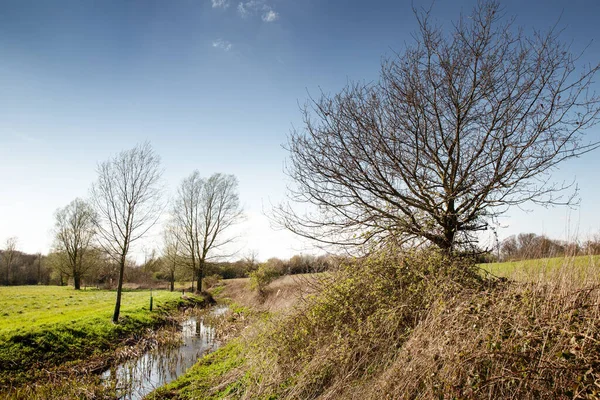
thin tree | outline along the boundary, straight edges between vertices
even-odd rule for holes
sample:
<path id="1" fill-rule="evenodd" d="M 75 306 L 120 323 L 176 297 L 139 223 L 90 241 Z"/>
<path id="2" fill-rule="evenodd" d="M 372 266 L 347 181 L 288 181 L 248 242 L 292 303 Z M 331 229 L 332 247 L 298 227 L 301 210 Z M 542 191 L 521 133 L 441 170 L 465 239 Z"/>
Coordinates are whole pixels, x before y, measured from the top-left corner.
<path id="1" fill-rule="evenodd" d="M 98 215 L 97 226 L 101 245 L 104 249 L 119 265 L 119 275 L 117 287 L 117 296 L 113 318 L 113 322 L 117 323 L 120 311 L 121 297 L 124 273 L 127 257 L 132 245 L 146 234 L 155 224 L 159 218 L 162 209 L 161 198 L 162 191 L 160 184 L 162 172 L 160 165 L 160 158 L 153 150 L 149 143 L 143 143 L 130 150 L 123 151 L 112 158 L 98 165 L 98 179 L 93 185 L 91 191 L 94 206 Z"/>
<path id="2" fill-rule="evenodd" d="M 6 239 L 4 248 L 3 253 L 3 257 L 6 270 L 5 280 L 5 284 L 8 285 L 10 284 L 10 274 L 13 267 L 16 262 L 19 255 L 17 248 L 18 241 L 17 237 L 10 237 Z"/>
<path id="3" fill-rule="evenodd" d="M 37 284 L 40 285 L 42 284 L 41 274 L 42 260 L 42 256 L 41 252 L 39 252 L 36 254 L 37 260 Z"/>
<path id="4" fill-rule="evenodd" d="M 290 202 L 277 208 L 276 218 L 284 226 L 301 235 L 327 243 L 353 245 L 418 242 L 434 244 L 448 252 L 469 246 L 476 241 L 477 232 L 490 228 L 509 207 L 530 202 L 545 205 L 577 203 L 570 184 L 553 183 L 549 174 L 558 164 L 597 148 L 598 140 L 585 141 L 585 131 L 599 122 L 600 98 L 590 89 L 600 64 L 580 67 L 582 54 L 573 54 L 569 45 L 563 43 L 556 27 L 527 36 L 503 17 L 497 1 L 479 2 L 469 18 L 460 18 L 448 33 L 432 24 L 428 12 L 415 12 L 420 26 L 412 45 L 382 63 L 380 81 L 371 84 L 351 83 L 339 93 L 310 100 L 304 108 L 304 129 L 292 131 L 288 144 L 291 161 L 286 169 L 297 185 L 290 190 Z M 294 202 L 307 204 L 302 210 Z"/>
<path id="5" fill-rule="evenodd" d="M 66 254 L 67 266 L 65 273 L 73 278 L 74 289 L 79 290 L 81 286 L 81 280 L 92 264 L 87 262 L 87 256 L 92 247 L 93 241 L 96 235 L 96 214 L 91 205 L 81 199 L 77 198 L 63 208 L 58 209 L 55 214 L 55 250 Z"/>
<path id="6" fill-rule="evenodd" d="M 169 276 L 170 291 L 174 291 L 175 275 L 178 270 L 185 262 L 181 252 L 181 245 L 179 240 L 178 240 L 173 227 L 167 226 L 163 234 L 163 271 Z"/>
<path id="7" fill-rule="evenodd" d="M 201 178 L 198 171 L 194 171 L 191 175 L 183 180 L 179 187 L 173 213 L 173 223 L 176 228 L 175 232 L 193 272 L 197 279 L 197 291 L 202 291 L 202 283 L 206 262 L 218 255 L 221 250 L 233 241 L 234 237 L 223 235 L 228 229 L 238 221 L 242 215 L 239 200 L 237 179 L 232 175 L 214 174 L 208 179 Z"/>

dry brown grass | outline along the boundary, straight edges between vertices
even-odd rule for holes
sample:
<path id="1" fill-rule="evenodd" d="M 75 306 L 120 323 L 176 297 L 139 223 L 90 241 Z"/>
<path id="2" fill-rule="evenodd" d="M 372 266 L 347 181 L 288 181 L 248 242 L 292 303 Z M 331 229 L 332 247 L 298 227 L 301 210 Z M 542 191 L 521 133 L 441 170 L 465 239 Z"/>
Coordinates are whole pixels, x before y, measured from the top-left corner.
<path id="1" fill-rule="evenodd" d="M 467 260 L 450 259 L 435 252 L 391 253 L 356 262 L 328 275 L 313 276 L 303 282 L 289 276 L 274 283 L 265 307 L 275 309 L 294 303 L 290 312 L 274 314 L 262 324 L 242 331 L 234 352 L 225 353 L 202 368 L 218 368 L 218 376 L 202 369 L 173 395 L 177 398 L 247 399 L 510 399 L 600 399 L 600 288 L 595 266 L 566 262 L 561 267 L 536 273 L 521 281 L 484 276 Z M 257 300 L 246 288 L 246 280 L 229 282 L 228 292 L 238 303 L 251 305 Z M 313 295 L 297 297 L 299 287 L 311 287 Z M 288 289 L 295 300 L 285 299 Z"/>
<path id="2" fill-rule="evenodd" d="M 598 398 L 600 390 L 600 289 L 595 269 L 577 268 L 567 262 L 561 267 L 527 282 L 501 281 L 492 278 L 478 279 L 462 261 L 454 262 L 438 255 L 413 254 L 359 263 L 322 282 L 322 291 L 296 308 L 294 313 L 280 318 L 269 324 L 258 338 L 252 338 L 245 355 L 246 363 L 231 376 L 245 376 L 244 390 L 232 397 L 248 399 L 271 396 L 282 399 L 524 399 Z"/>
<path id="3" fill-rule="evenodd" d="M 271 282 L 266 288 L 263 295 L 251 290 L 250 283 L 248 278 L 231 279 L 221 281 L 225 287 L 219 296 L 223 298 L 228 298 L 234 303 L 261 311 L 277 312 L 291 309 L 304 296 L 311 293 L 315 290 L 314 282 L 317 282 L 319 274 L 302 274 L 300 275 L 289 275 L 278 278 Z"/>
<path id="4" fill-rule="evenodd" d="M 507 398 L 522 399 L 597 398 L 600 380 L 600 338 L 599 311 L 600 289 L 596 286 L 566 292 L 557 285 L 546 286 L 535 284 L 507 284 L 500 288 L 476 293 L 463 292 L 448 303 L 433 310 L 417 325 L 390 365 L 371 378 L 368 383 L 345 390 L 344 398 L 478 398 L 494 399 Z"/>

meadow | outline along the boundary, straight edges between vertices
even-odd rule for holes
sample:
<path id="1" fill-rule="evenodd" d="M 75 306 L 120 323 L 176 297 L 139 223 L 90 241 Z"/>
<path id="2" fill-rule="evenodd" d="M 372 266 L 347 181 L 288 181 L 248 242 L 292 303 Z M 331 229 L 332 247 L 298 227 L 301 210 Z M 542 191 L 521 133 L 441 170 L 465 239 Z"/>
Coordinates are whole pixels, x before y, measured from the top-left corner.
<path id="1" fill-rule="evenodd" d="M 4 385 L 15 386 L 34 378 L 40 371 L 60 366 L 67 362 L 75 362 L 84 361 L 93 356 L 109 360 L 111 352 L 120 346 L 128 344 L 132 338 L 139 341 L 149 330 L 168 323 L 172 314 L 183 306 L 203 305 L 204 298 L 182 297 L 181 292 L 153 291 L 153 311 L 149 311 L 150 299 L 150 291 L 123 291 L 120 322 L 114 325 L 111 320 L 116 295 L 114 291 L 90 289 L 76 291 L 69 287 L 45 286 L 16 286 L 14 287 L 0 287 L 0 390 Z"/>
<path id="2" fill-rule="evenodd" d="M 58 324 L 72 326 L 96 323 L 109 324 L 113 312 L 116 295 L 114 291 L 108 291 L 92 289 L 81 290 L 77 291 L 70 287 L 48 286 L 15 286 L 13 287 L 0 287 L 0 336 L 22 333 Z M 122 316 L 132 318 L 143 317 L 148 313 L 150 297 L 150 291 L 132 291 L 123 293 L 122 302 Z M 153 299 L 154 307 L 160 307 L 171 301 L 175 301 L 181 297 L 181 292 L 153 291 Z"/>
<path id="3" fill-rule="evenodd" d="M 488 272 L 496 276 L 523 282 L 551 282 L 567 278 L 578 281 L 578 283 L 594 283 L 600 269 L 600 255 L 587 255 L 585 256 L 567 256 L 551 258 L 542 258 L 496 263 L 480 264 L 479 267 Z"/>

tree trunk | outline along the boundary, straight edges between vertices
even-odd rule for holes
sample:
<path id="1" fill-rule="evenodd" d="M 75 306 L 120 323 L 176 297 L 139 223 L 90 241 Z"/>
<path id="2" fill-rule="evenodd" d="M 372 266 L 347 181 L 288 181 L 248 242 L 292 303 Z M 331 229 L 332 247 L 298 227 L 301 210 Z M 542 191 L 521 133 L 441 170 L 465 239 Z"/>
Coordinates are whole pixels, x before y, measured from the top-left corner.
<path id="1" fill-rule="evenodd" d="M 444 244 L 442 247 L 443 252 L 448 253 L 446 254 L 451 254 L 454 248 L 455 233 L 453 228 L 448 228 L 445 230 L 444 237 Z"/>
<path id="2" fill-rule="evenodd" d="M 197 280 L 197 291 L 198 293 L 202 292 L 202 284 L 203 274 L 204 264 L 205 264 L 204 260 L 200 260 L 199 263 L 198 273 Z"/>
<path id="3" fill-rule="evenodd" d="M 173 292 L 174 290 L 174 272 L 171 272 L 170 281 L 170 291 Z"/>
<path id="4" fill-rule="evenodd" d="M 39 286 L 42 282 L 41 281 L 41 253 L 39 253 L 38 256 L 38 276 L 37 283 Z"/>
<path id="5" fill-rule="evenodd" d="M 81 282 L 81 278 L 79 273 L 74 273 L 73 275 L 74 285 L 74 289 L 76 290 L 80 290 Z"/>
<path id="6" fill-rule="evenodd" d="M 118 284 L 117 289 L 117 295 L 114 313 L 112 319 L 113 323 L 117 323 L 119 318 L 121 301 L 121 295 L 123 282 L 125 263 L 126 261 L 125 256 L 122 256 L 120 262 L 120 267 Z"/>

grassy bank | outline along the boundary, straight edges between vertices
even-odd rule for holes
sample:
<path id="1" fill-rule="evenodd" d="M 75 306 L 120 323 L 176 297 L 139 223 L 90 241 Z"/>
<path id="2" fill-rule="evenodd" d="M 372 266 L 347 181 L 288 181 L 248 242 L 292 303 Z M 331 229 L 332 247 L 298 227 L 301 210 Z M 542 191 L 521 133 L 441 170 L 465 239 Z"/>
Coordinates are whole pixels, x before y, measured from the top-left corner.
<path id="1" fill-rule="evenodd" d="M 222 286 L 215 288 L 215 296 L 225 302 L 230 302 L 260 311 L 269 312 L 278 312 L 287 310 L 291 308 L 303 297 L 310 293 L 314 292 L 315 286 L 319 279 L 319 274 L 299 274 L 279 277 L 266 286 L 262 295 L 257 292 L 250 289 L 250 280 L 246 278 L 231 279 L 222 281 Z"/>
<path id="2" fill-rule="evenodd" d="M 598 398 L 600 377 L 600 288 L 593 268 L 575 268 L 568 261 L 555 266 L 552 273 L 527 281 L 499 280 L 481 275 L 476 266 L 464 260 L 452 260 L 435 253 L 409 253 L 405 254 L 385 254 L 350 265 L 323 279 L 319 293 L 308 297 L 296 307 L 294 312 L 274 317 L 199 363 L 186 376 L 173 383 L 167 390 L 156 392 L 155 398 L 188 399 L 196 398 L 219 399 L 378 399 L 382 398 L 449 399 L 509 398 L 530 399 L 547 399 Z"/>
<path id="3" fill-rule="evenodd" d="M 243 353 L 244 341 L 238 339 L 231 342 L 214 352 L 204 357 L 181 377 L 175 381 L 157 390 L 147 397 L 149 400 L 170 398 L 214 400 L 227 398 L 235 394 L 245 386 L 241 383 L 242 378 L 238 373 L 245 360 Z"/>
<path id="4" fill-rule="evenodd" d="M 88 290 L 75 291 L 71 288 L 61 287 L 29 286 L 31 287 L 0 287 L 0 384 L 4 387 L 18 385 L 31 380 L 43 369 L 52 368 L 68 362 L 79 361 L 106 353 L 122 345 L 124 340 L 140 338 L 147 332 L 147 328 L 154 328 L 165 323 L 169 317 L 169 313 L 182 306 L 203 302 L 201 298 L 193 298 L 183 299 L 180 292 L 153 291 L 154 311 L 149 311 L 150 291 L 123 292 L 122 300 L 121 319 L 119 324 L 112 324 L 111 319 L 116 293 L 112 291 Z"/>

